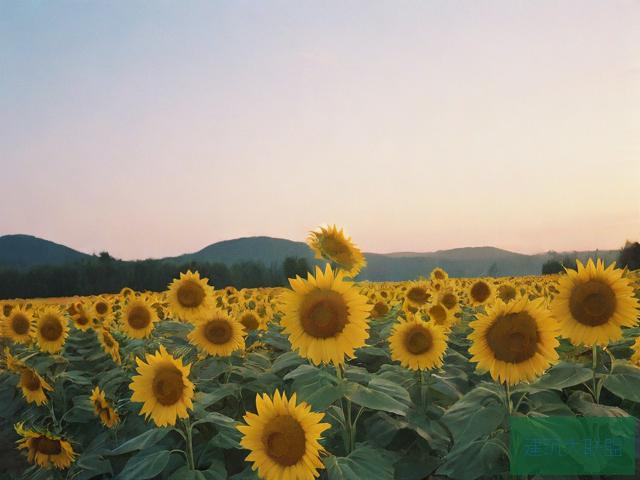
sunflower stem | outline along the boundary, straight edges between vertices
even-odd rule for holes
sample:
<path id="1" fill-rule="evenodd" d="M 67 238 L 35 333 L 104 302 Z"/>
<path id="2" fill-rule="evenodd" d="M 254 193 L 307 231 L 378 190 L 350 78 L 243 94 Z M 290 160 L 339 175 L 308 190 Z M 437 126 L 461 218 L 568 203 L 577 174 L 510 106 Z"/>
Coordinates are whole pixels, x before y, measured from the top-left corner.
<path id="1" fill-rule="evenodd" d="M 352 449 L 352 431 L 351 408 L 351 404 L 350 400 L 346 400 L 346 405 L 343 398 L 341 396 L 340 401 L 340 405 L 343 413 L 344 423 L 344 428 L 343 437 L 346 455 L 350 453 Z M 344 368 L 341 364 L 336 367 L 336 374 L 339 383 L 343 383 L 345 374 L 344 372 Z"/>
<path id="2" fill-rule="evenodd" d="M 511 393 L 509 383 L 505 381 L 504 385 L 505 387 L 505 403 L 510 417 L 512 414 Z"/>
<path id="3" fill-rule="evenodd" d="M 183 420 L 183 425 L 185 433 L 185 441 L 187 449 L 187 460 L 188 466 L 190 470 L 195 470 L 195 465 L 193 448 L 192 433 L 192 429 L 190 424 L 189 417 Z"/>
<path id="4" fill-rule="evenodd" d="M 596 404 L 599 404 L 599 393 L 597 389 L 596 377 L 597 361 L 597 345 L 594 343 L 592 347 L 592 365 L 593 375 L 592 379 L 594 400 Z"/>

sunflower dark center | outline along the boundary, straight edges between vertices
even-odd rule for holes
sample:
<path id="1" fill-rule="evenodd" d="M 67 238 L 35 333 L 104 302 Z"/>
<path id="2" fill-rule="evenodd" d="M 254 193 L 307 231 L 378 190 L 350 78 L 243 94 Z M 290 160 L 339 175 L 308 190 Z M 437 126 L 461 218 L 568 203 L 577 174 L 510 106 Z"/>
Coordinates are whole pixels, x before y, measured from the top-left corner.
<path id="1" fill-rule="evenodd" d="M 60 319 L 52 315 L 46 315 L 40 325 L 40 333 L 45 340 L 50 341 L 54 341 L 58 340 L 61 336 L 63 332 L 63 327 Z"/>
<path id="2" fill-rule="evenodd" d="M 12 317 L 12 328 L 16 334 L 20 335 L 24 335 L 28 333 L 30 328 L 30 323 L 28 318 L 24 314 L 18 313 Z"/>
<path id="3" fill-rule="evenodd" d="M 305 332 L 310 335 L 317 338 L 328 338 L 333 337 L 343 331 L 348 322 L 348 308 L 342 296 L 338 292 L 317 290 L 309 295 L 301 308 L 301 320 L 302 326 Z"/>
<path id="4" fill-rule="evenodd" d="M 34 446 L 37 451 L 45 455 L 59 455 L 62 451 L 60 440 L 52 439 L 42 436 L 33 439 Z"/>
<path id="5" fill-rule="evenodd" d="M 436 279 L 443 280 L 445 277 L 442 271 L 438 270 L 437 269 L 434 273 L 434 276 Z"/>
<path id="6" fill-rule="evenodd" d="M 152 387 L 155 398 L 162 405 L 166 406 L 175 405 L 182 396 L 184 388 L 184 383 L 182 373 L 176 368 L 172 366 L 164 367 L 157 372 L 153 380 Z"/>
<path id="7" fill-rule="evenodd" d="M 506 302 L 513 300 L 516 296 L 516 289 L 510 286 L 502 286 L 500 289 L 499 295 L 502 300 Z"/>
<path id="8" fill-rule="evenodd" d="M 379 317 L 382 316 L 386 315 L 388 313 L 389 309 L 386 303 L 381 301 L 378 301 L 374 306 L 373 311 L 374 309 L 374 314 Z"/>
<path id="9" fill-rule="evenodd" d="M 212 343 L 217 344 L 224 344 L 231 340 L 233 333 L 231 325 L 227 321 L 223 320 L 210 320 L 206 325 L 204 329 L 204 335 L 207 340 Z"/>
<path id="10" fill-rule="evenodd" d="M 435 305 L 429 309 L 429 315 L 434 322 L 439 325 L 446 323 L 447 317 L 447 313 L 444 307 L 440 305 Z"/>
<path id="11" fill-rule="evenodd" d="M 106 314 L 108 310 L 108 306 L 106 302 L 97 302 L 95 306 L 95 308 L 96 312 L 100 315 L 102 315 Z"/>
<path id="12" fill-rule="evenodd" d="M 430 350 L 433 344 L 433 339 L 431 333 L 427 330 L 420 327 L 416 327 L 408 332 L 405 337 L 405 346 L 410 353 L 416 355 L 422 354 Z"/>
<path id="13" fill-rule="evenodd" d="M 479 282 L 474 283 L 472 287 L 470 292 L 473 299 L 478 302 L 481 303 L 485 301 L 489 298 L 491 291 L 489 287 L 486 283 L 482 281 L 477 281 Z"/>
<path id="14" fill-rule="evenodd" d="M 486 339 L 496 359 L 506 362 L 513 363 L 520 363 L 534 356 L 537 350 L 539 338 L 536 321 L 526 312 L 518 312 L 499 316 L 494 322 L 492 326 L 488 329 Z"/>
<path id="15" fill-rule="evenodd" d="M 407 298 L 412 302 L 416 304 L 421 305 L 425 303 L 430 299 L 430 295 L 424 288 L 420 287 L 412 287 L 407 293 Z"/>
<path id="16" fill-rule="evenodd" d="M 203 301 L 205 297 L 205 292 L 201 285 L 197 282 L 192 280 L 186 280 L 178 287 L 177 294 L 178 301 L 183 307 L 192 308 L 198 307 Z"/>
<path id="17" fill-rule="evenodd" d="M 330 258 L 331 258 L 341 265 L 346 266 L 350 265 L 353 261 L 351 249 L 344 242 L 337 238 L 333 237 L 326 237 L 322 243 L 322 248 Z"/>
<path id="18" fill-rule="evenodd" d="M 590 281 L 575 286 L 571 294 L 569 302 L 569 307 L 572 315 L 579 323 L 590 326 L 598 326 L 607 323 L 614 313 L 616 309 L 616 297 L 614 292 L 609 285 L 597 280 L 588 280 Z"/>
<path id="19" fill-rule="evenodd" d="M 248 313 L 243 314 L 240 321 L 245 328 L 247 332 L 253 331 L 257 329 L 259 325 L 259 323 L 254 313 L 246 312 Z"/>
<path id="20" fill-rule="evenodd" d="M 83 314 L 80 314 L 80 315 L 76 317 L 76 323 L 79 325 L 83 326 L 89 323 L 89 320 L 87 316 Z"/>
<path id="21" fill-rule="evenodd" d="M 36 391 L 40 390 L 41 386 L 40 380 L 36 374 L 30 370 L 24 370 L 21 375 L 22 384 L 30 391 Z"/>
<path id="22" fill-rule="evenodd" d="M 135 329 L 144 329 L 150 324 L 151 320 L 151 314 L 149 310 L 145 307 L 140 305 L 135 305 L 129 312 L 128 318 L 128 322 L 131 327 Z"/>
<path id="23" fill-rule="evenodd" d="M 8 317 L 10 315 L 13 308 L 13 306 L 11 305 L 5 304 L 3 307 L 3 313 L 5 317 Z"/>
<path id="24" fill-rule="evenodd" d="M 273 418 L 264 428 L 262 440 L 268 456 L 274 461 L 280 465 L 286 467 L 294 465 L 301 461 L 306 451 L 306 440 L 304 430 L 298 421 L 290 416 L 283 415 Z"/>
<path id="25" fill-rule="evenodd" d="M 446 308 L 450 310 L 454 308 L 456 306 L 457 302 L 457 297 L 452 293 L 445 293 L 442 297 L 441 302 L 445 307 Z"/>

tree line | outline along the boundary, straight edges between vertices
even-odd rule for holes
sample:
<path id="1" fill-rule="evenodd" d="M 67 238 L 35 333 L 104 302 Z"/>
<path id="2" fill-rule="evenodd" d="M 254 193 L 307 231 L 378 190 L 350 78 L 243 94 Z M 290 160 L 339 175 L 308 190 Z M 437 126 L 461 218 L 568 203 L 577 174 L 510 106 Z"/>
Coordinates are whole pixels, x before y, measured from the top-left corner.
<path id="1" fill-rule="evenodd" d="M 627 268 L 630 270 L 635 270 L 640 269 L 640 243 L 627 241 L 625 245 L 620 251 L 617 262 L 617 266 L 620 268 Z M 576 259 L 566 256 L 562 260 L 556 259 L 550 259 L 543 264 L 541 273 L 544 275 L 560 273 L 564 272 L 565 268 L 575 269 L 577 268 Z"/>
<path id="2" fill-rule="evenodd" d="M 304 276 L 311 269 L 305 258 L 288 257 L 280 264 L 272 264 L 268 266 L 260 262 L 245 261 L 229 265 L 222 263 L 191 262 L 182 264 L 160 260 L 124 261 L 113 258 L 106 252 L 79 262 L 55 266 L 38 266 L 25 270 L 10 268 L 0 268 L 0 299 L 51 297 L 63 297 L 75 295 L 94 295 L 104 293 L 116 293 L 126 286 L 138 291 L 164 291 L 172 280 L 188 270 L 198 271 L 202 277 L 207 277 L 216 288 L 231 286 L 238 288 L 249 288 L 283 286 L 288 284 L 287 279 L 299 275 Z"/>

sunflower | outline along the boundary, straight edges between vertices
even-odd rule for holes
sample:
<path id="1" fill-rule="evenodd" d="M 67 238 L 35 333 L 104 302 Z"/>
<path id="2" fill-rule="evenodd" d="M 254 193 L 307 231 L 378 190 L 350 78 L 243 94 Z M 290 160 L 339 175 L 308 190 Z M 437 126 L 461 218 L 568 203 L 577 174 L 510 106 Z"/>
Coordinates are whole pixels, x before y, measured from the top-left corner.
<path id="1" fill-rule="evenodd" d="M 41 350 L 50 353 L 58 353 L 62 348 L 68 334 L 68 323 L 66 319 L 56 307 L 46 307 L 39 312 L 36 327 L 36 335 Z"/>
<path id="2" fill-rule="evenodd" d="M 445 307 L 451 315 L 455 315 L 460 309 L 460 303 L 458 295 L 451 289 L 448 289 L 441 292 L 438 297 L 438 303 Z"/>
<path id="3" fill-rule="evenodd" d="M 559 280 L 559 293 L 554 299 L 552 306 L 553 314 L 560 324 L 561 334 L 575 345 L 599 345 L 606 346 L 609 342 L 621 339 L 623 326 L 630 327 L 636 325 L 638 312 L 638 301 L 634 297 L 634 292 L 628 278 L 623 276 L 623 270 L 615 268 L 615 262 L 605 269 L 603 262 L 599 259 L 595 264 L 590 258 L 586 266 L 577 260 L 577 271 L 570 269 Z"/>
<path id="4" fill-rule="evenodd" d="M 34 403 L 38 406 L 47 403 L 47 398 L 44 390 L 51 391 L 54 389 L 34 370 L 26 366 L 20 369 L 20 379 L 18 385 L 22 391 L 24 397 L 28 403 Z"/>
<path id="5" fill-rule="evenodd" d="M 246 461 L 253 462 L 252 469 L 257 470 L 260 478 L 267 480 L 293 479 L 298 480 L 312 480 L 319 476 L 318 470 L 324 468 L 319 455 L 325 451 L 320 444 L 321 434 L 331 426 L 327 423 L 320 423 L 324 416 L 323 413 L 312 412 L 310 405 L 304 402 L 297 403 L 295 392 L 290 398 L 276 390 L 272 399 L 266 394 L 256 396 L 256 409 L 258 413 L 247 413 L 244 417 L 245 425 L 240 425 L 236 428 L 243 434 L 240 445 L 251 452 L 246 458 Z"/>
<path id="6" fill-rule="evenodd" d="M 188 418 L 188 410 L 193 408 L 192 400 L 194 396 L 194 385 L 188 378 L 190 371 L 190 364 L 183 365 L 182 360 L 175 358 L 167 352 L 164 346 L 160 346 L 159 351 L 155 354 L 146 354 L 145 361 L 137 357 L 137 375 L 133 377 L 130 386 L 133 393 L 131 398 L 132 402 L 144 403 L 139 414 L 144 414 L 147 419 L 150 417 L 158 427 L 175 425 L 177 418 Z"/>
<path id="7" fill-rule="evenodd" d="M 258 313 L 257 308 L 256 310 L 246 309 L 242 309 L 237 311 L 236 316 L 237 320 L 241 323 L 245 330 L 245 332 L 249 333 L 255 330 L 266 330 L 266 318 L 261 317 Z"/>
<path id="8" fill-rule="evenodd" d="M 99 321 L 106 327 L 107 327 L 112 323 L 113 319 L 113 307 L 111 302 L 107 299 L 101 296 L 94 301 L 92 306 L 93 314 L 95 319 Z"/>
<path id="9" fill-rule="evenodd" d="M 90 399 L 93 404 L 95 414 L 99 417 L 102 424 L 108 428 L 113 428 L 119 421 L 119 416 L 118 414 L 107 400 L 104 392 L 99 387 L 95 387 L 92 391 Z"/>
<path id="10" fill-rule="evenodd" d="M 6 369 L 11 372 L 16 373 L 20 373 L 22 369 L 26 367 L 24 363 L 13 356 L 9 347 L 5 347 L 3 352 L 5 359 Z"/>
<path id="11" fill-rule="evenodd" d="M 42 433 L 35 430 L 25 429 L 23 423 L 19 423 L 14 426 L 15 430 L 22 438 L 16 442 L 19 449 L 27 449 L 29 462 L 46 469 L 54 467 L 61 470 L 68 468 L 75 459 L 76 455 L 69 441 L 51 433 Z"/>
<path id="12" fill-rule="evenodd" d="M 472 306 L 476 306 L 485 305 L 491 302 L 494 295 L 494 290 L 492 285 L 488 282 L 482 279 L 476 279 L 470 286 L 468 290 L 468 295 Z"/>
<path id="13" fill-rule="evenodd" d="M 505 283 L 497 286 L 497 297 L 501 299 L 503 302 L 507 303 L 513 300 L 515 300 L 518 295 L 518 292 L 514 285 L 510 283 Z"/>
<path id="14" fill-rule="evenodd" d="M 472 355 L 471 361 L 477 363 L 480 370 L 488 370 L 494 380 L 512 385 L 522 381 L 530 381 L 541 375 L 551 364 L 557 361 L 558 355 L 555 349 L 559 344 L 557 339 L 558 327 L 548 310 L 544 308 L 542 298 L 531 301 L 525 298 L 506 303 L 499 299 L 489 308 L 488 312 L 469 324 L 473 331 L 468 337 L 473 343 L 469 350 Z"/>
<path id="15" fill-rule="evenodd" d="M 167 295 L 169 306 L 174 315 L 184 321 L 192 322 L 199 319 L 211 308 L 213 301 L 213 287 L 209 285 L 207 278 L 201 278 L 198 272 L 192 273 L 190 270 L 186 273 L 181 273 L 179 279 L 174 279 L 168 288 Z"/>
<path id="16" fill-rule="evenodd" d="M 385 316 L 389 313 L 390 309 L 386 301 L 382 300 L 374 300 L 373 305 L 371 312 L 371 318 L 381 318 Z"/>
<path id="17" fill-rule="evenodd" d="M 428 315 L 431 322 L 441 328 L 448 330 L 453 322 L 452 321 L 454 317 L 450 314 L 448 310 L 441 304 L 435 304 L 430 306 L 427 310 Z"/>
<path id="18" fill-rule="evenodd" d="M 87 331 L 93 327 L 93 319 L 91 313 L 88 312 L 86 307 L 82 304 L 77 304 L 74 309 L 75 313 L 71 317 L 75 327 L 82 331 Z"/>
<path id="19" fill-rule="evenodd" d="M 199 347 L 210 355 L 219 356 L 230 356 L 234 351 L 243 349 L 245 333 L 243 325 L 236 320 L 229 317 L 224 311 L 215 309 L 204 318 L 195 323 L 195 328 L 188 334 L 188 338 L 191 343 Z"/>
<path id="20" fill-rule="evenodd" d="M 0 321 L 0 332 L 14 342 L 23 344 L 31 341 L 32 337 L 33 318 L 30 311 L 25 308 L 20 306 L 13 308 L 8 316 Z"/>
<path id="21" fill-rule="evenodd" d="M 156 311 L 145 297 L 131 297 L 127 302 L 123 310 L 121 321 L 121 327 L 125 334 L 131 338 L 136 338 L 141 339 L 149 336 L 153 330 L 155 322 L 158 322 L 158 316 Z"/>
<path id="22" fill-rule="evenodd" d="M 432 271 L 430 275 L 431 280 L 434 281 L 445 282 L 449 278 L 447 272 L 442 269 L 443 268 L 437 267 L 432 270 Z"/>
<path id="23" fill-rule="evenodd" d="M 429 302 L 432 296 L 430 289 L 427 283 L 423 281 L 416 281 L 412 282 L 409 282 L 405 295 L 405 304 L 406 304 L 417 309 L 421 308 Z"/>
<path id="24" fill-rule="evenodd" d="M 315 278 L 310 272 L 305 280 L 298 276 L 294 279 L 289 279 L 292 289 L 284 292 L 282 296 L 282 309 L 284 313 L 281 324 L 292 345 L 293 350 L 299 351 L 300 355 L 311 360 L 315 364 L 334 362 L 335 366 L 344 364 L 345 356 L 353 358 L 355 349 L 362 347 L 369 335 L 367 321 L 372 305 L 367 304 L 367 297 L 361 294 L 358 287 L 352 282 L 344 280 L 344 273 L 340 271 L 334 272 L 328 263 L 324 272 L 317 266 Z"/>
<path id="25" fill-rule="evenodd" d="M 413 370 L 428 370 L 442 366 L 444 353 L 447 347 L 446 337 L 442 329 L 431 323 L 422 320 L 415 316 L 411 316 L 408 320 L 399 322 L 393 329 L 389 339 L 392 360 L 400 362 L 403 367 Z"/>
<path id="26" fill-rule="evenodd" d="M 346 236 L 342 230 L 334 226 L 320 227 L 319 231 L 310 232 L 307 243 L 314 253 L 317 259 L 324 259 L 335 264 L 344 271 L 347 276 L 354 277 L 359 273 L 362 268 L 366 266 L 366 260 L 361 252 L 352 241 L 350 237 Z"/>
<path id="27" fill-rule="evenodd" d="M 114 362 L 119 365 L 121 364 L 121 357 L 119 351 L 119 343 L 113 336 L 108 329 L 104 327 L 99 327 L 96 331 L 97 336 L 100 344 L 105 352 L 110 355 Z"/>
<path id="28" fill-rule="evenodd" d="M 637 337 L 632 347 L 633 351 L 630 361 L 635 364 L 639 366 L 640 366 L 640 337 Z"/>
<path id="29" fill-rule="evenodd" d="M 1 306 L 0 315 L 7 317 L 9 317 L 9 316 L 11 312 L 14 307 L 14 305 L 10 303 L 2 303 Z"/>

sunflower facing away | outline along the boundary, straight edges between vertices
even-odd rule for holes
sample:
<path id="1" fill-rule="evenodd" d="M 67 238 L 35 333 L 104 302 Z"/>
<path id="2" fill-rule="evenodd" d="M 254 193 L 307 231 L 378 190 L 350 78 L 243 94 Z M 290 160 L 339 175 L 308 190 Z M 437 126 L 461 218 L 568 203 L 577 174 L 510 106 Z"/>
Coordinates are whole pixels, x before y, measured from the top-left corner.
<path id="1" fill-rule="evenodd" d="M 20 378 L 18 385 L 22 391 L 24 397 L 28 403 L 34 403 L 38 406 L 47 403 L 47 399 L 45 391 L 53 391 L 52 387 L 34 370 L 25 366 L 19 370 Z"/>
<path id="2" fill-rule="evenodd" d="M 23 344 L 31 341 L 32 337 L 33 318 L 30 311 L 18 305 L 17 307 L 13 308 L 8 316 L 0 321 L 0 333 L 7 337 L 15 343 L 19 343 Z"/>
<path id="3" fill-rule="evenodd" d="M 392 359 L 400 362 L 403 367 L 413 370 L 427 370 L 440 367 L 443 362 L 444 353 L 447 347 L 446 337 L 442 329 L 431 323 L 422 320 L 415 316 L 411 316 L 408 320 L 399 322 L 393 329 L 389 338 L 389 342 Z"/>
<path id="4" fill-rule="evenodd" d="M 314 231 L 310 233 L 307 243 L 314 253 L 317 259 L 324 259 L 337 265 L 340 269 L 344 270 L 346 275 L 350 277 L 355 277 L 366 264 L 366 260 L 361 252 L 352 241 L 350 237 L 346 236 L 342 230 L 334 226 L 320 227 L 319 231 Z"/>
<path id="5" fill-rule="evenodd" d="M 167 296 L 169 307 L 175 316 L 185 321 L 192 322 L 197 320 L 204 315 L 213 304 L 213 287 L 209 285 L 207 278 L 201 278 L 198 272 L 187 271 L 187 273 L 181 273 L 179 278 L 174 280 L 168 287 Z"/>
<path id="6" fill-rule="evenodd" d="M 107 328 L 103 327 L 99 327 L 96 332 L 99 342 L 105 353 L 109 354 L 115 363 L 119 365 L 121 364 L 121 357 L 119 351 L 119 344 Z"/>
<path id="7" fill-rule="evenodd" d="M 33 430 L 24 428 L 23 423 L 18 423 L 14 427 L 18 435 L 23 437 L 17 441 L 18 449 L 26 449 L 29 462 L 46 469 L 55 468 L 62 470 L 68 468 L 75 459 L 76 455 L 70 442 L 57 435 L 52 434 L 47 432 L 43 433 Z"/>
<path id="8" fill-rule="evenodd" d="M 133 393 L 130 401 L 144 403 L 139 414 L 144 414 L 147 419 L 150 417 L 158 427 L 175 425 L 177 418 L 188 418 L 188 410 L 193 408 L 192 400 L 194 396 L 194 385 L 188 378 L 190 371 L 190 364 L 183 365 L 181 359 L 177 359 L 167 352 L 163 345 L 156 354 L 147 354 L 145 360 L 137 358 L 137 375 L 133 377 L 130 386 Z"/>
<path id="9" fill-rule="evenodd" d="M 469 324 L 473 331 L 468 338 L 473 342 L 469 350 L 472 355 L 471 361 L 476 363 L 479 370 L 489 371 L 493 379 L 498 382 L 513 385 L 522 381 L 531 381 L 542 374 L 549 366 L 557 361 L 558 355 L 555 349 L 560 344 L 556 338 L 558 331 L 557 324 L 544 306 L 541 299 L 530 301 L 526 297 L 506 304 L 499 298 L 486 314 L 481 314 L 478 319 Z"/>
<path id="10" fill-rule="evenodd" d="M 284 333 L 289 336 L 293 350 L 298 350 L 301 356 L 309 359 L 315 364 L 332 362 L 335 366 L 344 364 L 345 356 L 353 358 L 355 349 L 362 347 L 369 335 L 367 321 L 372 305 L 367 303 L 367 297 L 361 294 L 358 287 L 352 282 L 344 280 L 343 271 L 334 272 L 328 263 L 324 272 L 317 266 L 315 278 L 310 272 L 306 280 L 298 276 L 294 279 L 289 279 L 292 289 L 282 293 L 282 310 L 284 314 L 280 324 L 284 327 Z"/>
<path id="11" fill-rule="evenodd" d="M 272 399 L 266 394 L 256 396 L 256 408 L 258 413 L 247 413 L 244 417 L 246 424 L 237 427 L 243 436 L 240 445 L 251 452 L 245 459 L 253 463 L 252 470 L 258 470 L 259 477 L 266 480 L 290 479 L 295 480 L 311 480 L 319 476 L 318 469 L 325 468 L 319 457 L 324 450 L 319 443 L 322 433 L 331 427 L 329 423 L 320 423 L 324 416 L 323 413 L 312 412 L 310 406 L 304 402 L 297 404 L 295 392 L 288 400 L 286 394 L 281 395 L 277 389 Z"/>
<path id="12" fill-rule="evenodd" d="M 36 336 L 41 350 L 50 353 L 58 353 L 64 344 L 68 333 L 68 323 L 66 317 L 62 315 L 58 309 L 54 307 L 46 307 L 39 312 L 36 327 Z"/>
<path id="13" fill-rule="evenodd" d="M 113 428 L 119 421 L 119 416 L 107 400 L 104 392 L 99 387 L 95 387 L 92 391 L 90 399 L 94 407 L 94 412 L 99 418 L 102 424 L 108 428 Z"/>
<path id="14" fill-rule="evenodd" d="M 121 328 L 124 333 L 131 338 L 136 338 L 141 339 L 149 336 L 153 330 L 155 322 L 158 322 L 158 316 L 156 311 L 145 297 L 135 297 L 131 296 L 127 302 L 123 310 L 121 321 Z"/>
<path id="15" fill-rule="evenodd" d="M 640 337 L 637 337 L 632 347 L 633 353 L 630 359 L 630 361 L 636 365 L 640 366 Z"/>
<path id="16" fill-rule="evenodd" d="M 552 304 L 552 312 L 560 324 L 561 334 L 575 345 L 596 345 L 606 346 L 609 342 L 621 339 L 623 326 L 630 327 L 636 325 L 638 313 L 638 301 L 634 297 L 634 292 L 628 278 L 623 277 L 623 270 L 615 268 L 615 262 L 605 269 L 603 261 L 598 260 L 595 264 L 590 258 L 585 266 L 577 260 L 577 271 L 568 268 L 566 275 L 559 277 L 559 291 Z"/>
<path id="17" fill-rule="evenodd" d="M 244 341 L 245 333 L 243 325 L 236 320 L 230 317 L 222 310 L 214 309 L 208 313 L 206 317 L 196 322 L 195 327 L 188 335 L 188 340 L 193 344 L 199 347 L 210 355 L 227 357 L 231 355 L 234 351 L 243 349 L 245 344 Z"/>

